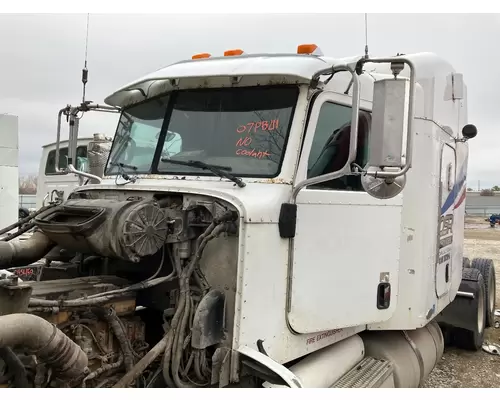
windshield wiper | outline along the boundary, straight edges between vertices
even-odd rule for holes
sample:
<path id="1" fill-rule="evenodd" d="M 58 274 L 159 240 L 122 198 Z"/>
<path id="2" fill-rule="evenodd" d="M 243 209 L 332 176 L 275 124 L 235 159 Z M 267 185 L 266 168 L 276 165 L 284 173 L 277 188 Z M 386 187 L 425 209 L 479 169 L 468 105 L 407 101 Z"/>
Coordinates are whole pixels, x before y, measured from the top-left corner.
<path id="1" fill-rule="evenodd" d="M 137 167 L 135 166 L 122 163 L 110 162 L 111 167 L 112 166 L 115 166 L 123 168 L 131 169 L 135 171 L 137 171 Z"/>
<path id="2" fill-rule="evenodd" d="M 119 168 L 118 172 L 118 176 L 119 175 L 129 183 L 129 182 L 133 183 L 135 182 L 137 178 L 135 177 L 131 177 L 127 174 L 126 174 L 124 170 L 125 168 L 130 169 L 136 172 L 138 168 L 135 166 L 122 163 L 110 162 L 110 166 L 115 166 Z"/>
<path id="3" fill-rule="evenodd" d="M 208 170 L 220 177 L 226 178 L 237 184 L 241 188 L 247 185 L 239 178 L 226 171 L 232 171 L 232 167 L 220 166 L 205 163 L 201 161 L 191 160 L 187 161 L 175 160 L 166 158 L 162 158 L 161 161 L 165 163 L 168 163 L 182 165 Z"/>

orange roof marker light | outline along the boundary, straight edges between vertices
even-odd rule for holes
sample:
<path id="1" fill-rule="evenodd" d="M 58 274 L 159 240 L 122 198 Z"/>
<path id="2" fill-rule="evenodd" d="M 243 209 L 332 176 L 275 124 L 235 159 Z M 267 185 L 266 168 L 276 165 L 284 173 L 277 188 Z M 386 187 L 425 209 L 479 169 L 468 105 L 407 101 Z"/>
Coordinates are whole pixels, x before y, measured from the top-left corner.
<path id="1" fill-rule="evenodd" d="M 228 50 L 224 52 L 224 56 L 237 56 L 242 55 L 244 54 L 243 50 L 239 49 L 234 49 L 232 50 Z"/>
<path id="2" fill-rule="evenodd" d="M 321 50 L 317 45 L 313 44 L 303 44 L 298 46 L 297 50 L 297 54 L 305 54 L 317 56 L 323 56 L 323 54 Z"/>
<path id="3" fill-rule="evenodd" d="M 199 54 L 193 55 L 192 58 L 193 60 L 198 59 L 210 58 L 211 56 L 211 54 L 207 53 L 201 53 Z"/>

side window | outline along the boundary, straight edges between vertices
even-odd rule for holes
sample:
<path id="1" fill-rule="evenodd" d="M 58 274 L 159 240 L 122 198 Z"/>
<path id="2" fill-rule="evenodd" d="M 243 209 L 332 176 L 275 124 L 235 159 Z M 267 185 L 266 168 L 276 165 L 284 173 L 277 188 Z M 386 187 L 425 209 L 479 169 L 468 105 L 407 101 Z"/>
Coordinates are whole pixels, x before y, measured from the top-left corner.
<path id="1" fill-rule="evenodd" d="M 138 172 L 146 173 L 151 170 L 152 162 L 155 154 L 169 99 L 168 94 L 167 96 L 135 105 L 128 108 L 122 112 L 114 139 L 107 167 L 106 169 L 107 173 L 118 173 L 117 163 L 121 163 L 136 167 Z"/>
<path id="2" fill-rule="evenodd" d="M 327 102 L 322 105 L 318 120 L 308 161 L 308 178 L 322 175 L 330 171 L 324 172 L 331 168 L 330 164 L 335 161 L 340 161 L 340 150 L 342 150 L 339 145 L 345 145 L 345 129 L 340 129 L 349 124 L 351 120 L 351 108 L 347 106 Z M 347 136 L 347 146 L 349 138 Z M 334 163 L 339 165 L 339 162 Z"/>
<path id="3" fill-rule="evenodd" d="M 182 151 L 182 138 L 180 134 L 175 132 L 167 131 L 167 133 L 162 152 L 162 157 L 169 158 L 176 155 Z"/>
<path id="4" fill-rule="evenodd" d="M 88 171 L 87 146 L 78 146 L 76 153 L 76 169 L 83 171 Z M 45 171 L 45 175 L 52 174 L 56 172 L 55 167 L 55 157 L 57 151 L 53 150 L 49 152 L 47 159 Z M 62 147 L 59 151 L 59 169 L 63 169 L 67 168 L 68 147 Z"/>
<path id="5" fill-rule="evenodd" d="M 328 102 L 322 105 L 319 116 L 308 161 L 308 166 L 307 177 L 310 178 L 322 175 L 339 170 L 344 166 L 347 161 L 349 152 L 351 121 L 352 111 L 351 107 Z M 370 114 L 361 111 L 358 128 L 358 143 L 357 156 L 355 162 L 362 167 L 366 164 L 368 145 L 368 138 L 370 122 Z M 314 188 L 337 190 L 363 191 L 359 176 L 345 176 L 345 177 L 315 185 Z"/>
<path id="6" fill-rule="evenodd" d="M 47 160 L 45 171 L 45 175 L 47 175 L 52 174 L 56 172 L 55 166 L 55 162 L 56 150 L 51 150 L 48 155 Z M 67 147 L 63 147 L 59 149 L 59 169 L 63 169 L 67 167 L 67 163 L 68 149 Z"/>
<path id="7" fill-rule="evenodd" d="M 87 146 L 78 146 L 76 152 L 76 164 L 75 166 L 77 170 L 85 172 L 88 172 L 88 165 L 87 150 Z"/>

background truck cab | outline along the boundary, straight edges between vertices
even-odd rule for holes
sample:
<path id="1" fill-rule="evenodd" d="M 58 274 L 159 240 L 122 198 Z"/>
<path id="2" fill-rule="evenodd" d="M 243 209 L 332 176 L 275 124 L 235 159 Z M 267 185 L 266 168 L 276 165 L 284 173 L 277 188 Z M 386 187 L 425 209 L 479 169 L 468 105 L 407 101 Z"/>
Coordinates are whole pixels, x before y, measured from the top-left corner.
<path id="1" fill-rule="evenodd" d="M 62 192 L 64 201 L 68 196 L 79 184 L 79 177 L 73 174 L 56 174 L 55 162 L 56 158 L 56 142 L 43 146 L 39 169 L 36 198 L 36 208 L 38 209 L 51 200 L 51 196 L 55 196 L 54 190 Z M 93 138 L 86 137 L 84 138 L 78 138 L 77 145 L 77 158 L 75 167 L 79 170 L 85 171 L 88 169 L 87 156 L 87 147 Z M 68 140 L 60 141 L 60 146 L 59 169 L 64 169 L 67 167 L 68 145 Z"/>

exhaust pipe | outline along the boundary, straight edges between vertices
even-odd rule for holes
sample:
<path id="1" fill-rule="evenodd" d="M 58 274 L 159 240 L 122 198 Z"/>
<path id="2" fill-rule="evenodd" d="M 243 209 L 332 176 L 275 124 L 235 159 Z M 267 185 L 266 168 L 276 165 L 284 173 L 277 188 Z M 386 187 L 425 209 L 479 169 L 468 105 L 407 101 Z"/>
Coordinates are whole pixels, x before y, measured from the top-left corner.
<path id="1" fill-rule="evenodd" d="M 0 269 L 13 267 L 24 266 L 34 263 L 44 257 L 55 245 L 43 232 L 35 231 L 29 239 L 22 241 L 17 240 L 6 242 L 0 242 Z"/>
<path id="2" fill-rule="evenodd" d="M 77 378 L 83 375 L 87 368 L 88 360 L 87 356 L 80 347 L 61 331 L 56 327 L 42 318 L 29 314 L 11 314 L 0 316 L 0 348 L 7 347 L 22 347 L 35 355 L 54 368 L 54 372 L 61 378 L 72 379 Z"/>

